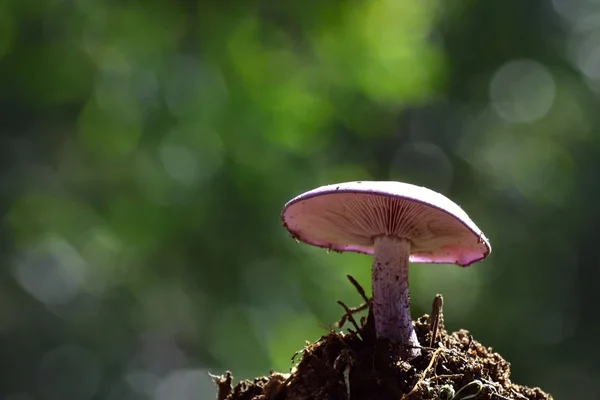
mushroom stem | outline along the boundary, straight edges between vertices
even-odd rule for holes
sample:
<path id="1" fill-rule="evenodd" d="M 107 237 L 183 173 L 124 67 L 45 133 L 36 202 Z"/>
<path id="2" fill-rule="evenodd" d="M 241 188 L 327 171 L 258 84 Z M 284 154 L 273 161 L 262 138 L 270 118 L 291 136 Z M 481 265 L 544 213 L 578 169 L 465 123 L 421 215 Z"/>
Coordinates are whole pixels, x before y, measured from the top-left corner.
<path id="1" fill-rule="evenodd" d="M 419 343 L 412 322 L 410 310 L 408 271 L 408 266 L 411 244 L 409 240 L 392 236 L 379 236 L 374 239 L 374 260 L 372 269 L 373 310 L 377 337 L 396 341 L 406 346 L 407 357 L 415 357 L 420 354 Z"/>

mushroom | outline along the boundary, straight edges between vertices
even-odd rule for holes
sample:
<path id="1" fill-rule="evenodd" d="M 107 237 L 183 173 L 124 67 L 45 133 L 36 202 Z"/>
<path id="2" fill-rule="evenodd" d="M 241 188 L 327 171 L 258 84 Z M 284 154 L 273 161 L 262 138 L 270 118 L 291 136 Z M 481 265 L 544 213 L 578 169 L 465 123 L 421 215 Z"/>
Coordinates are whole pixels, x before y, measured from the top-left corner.
<path id="1" fill-rule="evenodd" d="M 404 346 L 406 357 L 411 358 L 420 355 L 420 346 L 413 325 L 410 313 L 408 263 L 440 263 L 455 264 L 465 267 L 488 256 L 491 251 L 490 244 L 482 232 L 459 206 L 443 195 L 429 189 L 401 182 L 387 181 L 358 181 L 323 186 L 300 195 L 285 204 L 282 214 L 283 223 L 293 238 L 306 243 L 339 252 L 355 252 L 373 255 L 372 274 L 372 307 L 377 337 L 396 341 Z"/>

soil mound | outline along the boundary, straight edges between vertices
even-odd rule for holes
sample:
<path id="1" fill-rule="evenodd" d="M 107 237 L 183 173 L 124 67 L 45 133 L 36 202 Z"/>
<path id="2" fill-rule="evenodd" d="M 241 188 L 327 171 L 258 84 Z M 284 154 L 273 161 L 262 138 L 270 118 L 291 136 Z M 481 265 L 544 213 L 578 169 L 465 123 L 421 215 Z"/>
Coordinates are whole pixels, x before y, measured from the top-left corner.
<path id="1" fill-rule="evenodd" d="M 401 347 L 386 340 L 376 339 L 371 317 L 362 320 L 359 326 L 352 316 L 353 311 L 348 309 L 343 321 L 348 318 L 355 326 L 347 332 L 331 332 L 305 348 L 292 358 L 302 357 L 289 374 L 273 372 L 268 376 L 260 377 L 250 381 L 241 381 L 232 388 L 232 377 L 230 373 L 214 378 L 219 388 L 218 400 L 441 400 L 552 400 L 551 396 L 538 388 L 530 388 L 514 384 L 510 380 L 510 364 L 499 355 L 475 340 L 465 329 L 449 334 L 427 314 L 414 322 L 416 333 L 423 348 L 420 356 L 408 361 L 400 359 Z"/>

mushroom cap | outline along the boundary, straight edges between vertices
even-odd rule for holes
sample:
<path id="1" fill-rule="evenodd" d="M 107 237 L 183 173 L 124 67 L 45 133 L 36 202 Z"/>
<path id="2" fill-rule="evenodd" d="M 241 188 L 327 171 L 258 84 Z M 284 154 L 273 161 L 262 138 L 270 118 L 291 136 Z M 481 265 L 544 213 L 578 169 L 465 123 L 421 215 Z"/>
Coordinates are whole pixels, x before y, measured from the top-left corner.
<path id="1" fill-rule="evenodd" d="M 374 238 L 381 235 L 390 235 L 408 239 L 412 243 L 409 261 L 416 263 L 445 263 L 467 266 L 488 256 L 492 248 L 482 232 L 458 205 L 443 195 L 427 188 L 394 181 L 359 181 L 328 185 L 303 193 L 285 204 L 282 215 L 284 225 L 295 239 L 313 245 L 341 252 L 349 251 L 373 255 L 374 249 Z"/>

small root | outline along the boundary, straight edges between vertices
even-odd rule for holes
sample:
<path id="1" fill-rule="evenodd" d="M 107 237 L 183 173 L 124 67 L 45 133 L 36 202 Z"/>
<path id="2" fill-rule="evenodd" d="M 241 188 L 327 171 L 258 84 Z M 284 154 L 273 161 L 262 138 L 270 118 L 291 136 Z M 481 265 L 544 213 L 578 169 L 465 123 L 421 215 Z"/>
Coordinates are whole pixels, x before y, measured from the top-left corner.
<path id="1" fill-rule="evenodd" d="M 360 306 L 351 308 L 347 307 L 346 306 L 346 311 L 341 318 L 336 324 L 339 328 L 342 328 L 345 323 L 346 323 L 350 316 L 352 316 L 357 313 L 362 311 L 368 309 L 369 305 L 369 304 L 365 303 L 361 305 Z M 361 322 L 362 324 L 362 319 Z"/>
<path id="2" fill-rule="evenodd" d="M 404 400 L 417 390 L 418 386 L 425 380 L 429 371 L 430 371 L 434 364 L 438 355 L 442 352 L 443 348 L 438 348 L 433 354 L 431 359 L 428 365 L 425 369 L 421 375 L 421 376 L 417 382 L 410 391 L 402 396 L 402 400 Z"/>
<path id="3" fill-rule="evenodd" d="M 355 356 L 353 351 L 348 349 L 343 349 L 340 354 L 336 359 L 334 363 L 334 369 L 338 370 L 341 369 L 341 366 L 344 365 L 343 373 L 344 381 L 346 389 L 347 400 L 350 400 L 351 396 L 350 381 L 350 375 L 351 369 L 355 362 Z"/>
<path id="4" fill-rule="evenodd" d="M 370 300 L 367 296 L 366 293 L 360 284 L 351 275 L 347 275 L 348 280 L 353 284 L 357 291 L 363 299 L 363 300 L 367 306 L 370 302 Z"/>
<path id="5" fill-rule="evenodd" d="M 346 312 L 336 324 L 340 329 L 346 323 L 350 316 L 360 312 L 368 309 L 370 305 L 371 301 L 370 301 L 361 285 L 351 275 L 347 275 L 348 280 L 350 281 L 364 301 L 364 303 L 357 307 L 349 308 L 351 307 L 346 307 Z M 365 325 L 364 324 L 361 318 L 361 325 Z"/>
<path id="6" fill-rule="evenodd" d="M 361 329 L 359 325 L 357 323 L 352 314 L 352 309 L 348 308 L 342 301 L 338 301 L 337 303 L 344 308 L 345 312 L 344 316 L 350 321 L 355 328 L 357 333 L 360 333 Z"/>

